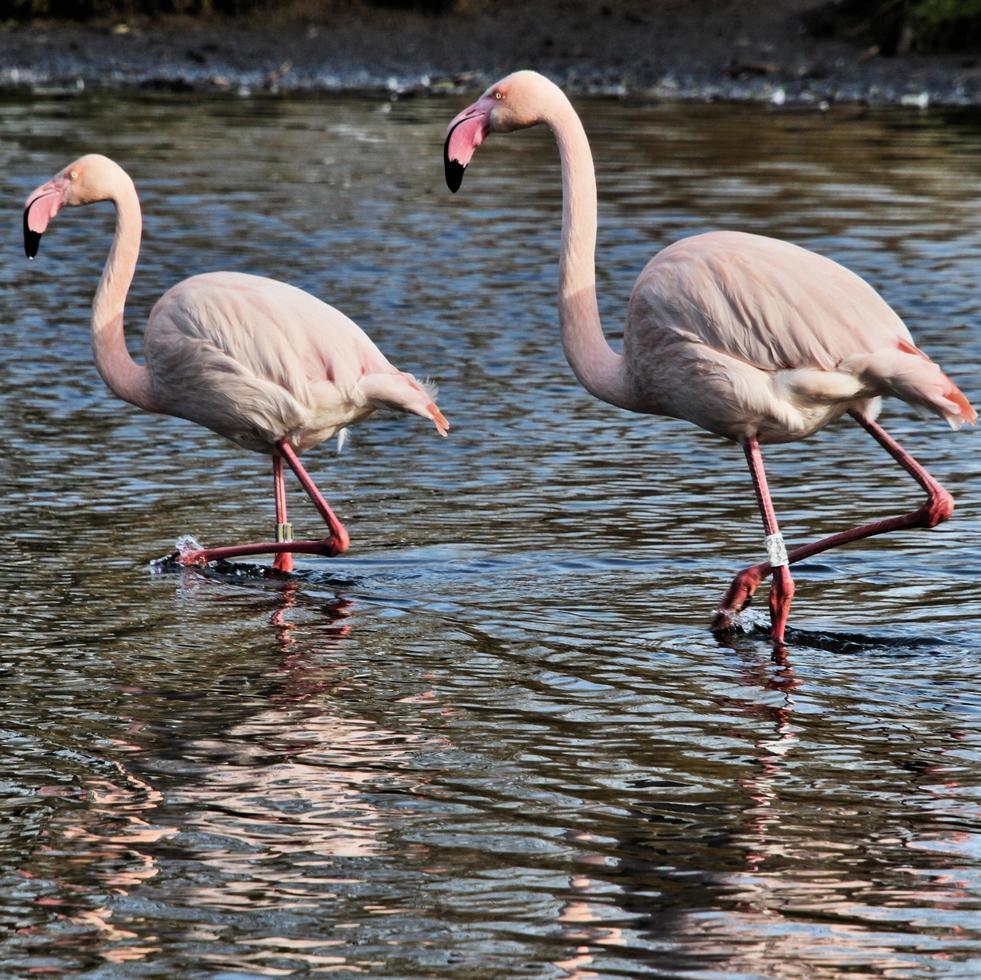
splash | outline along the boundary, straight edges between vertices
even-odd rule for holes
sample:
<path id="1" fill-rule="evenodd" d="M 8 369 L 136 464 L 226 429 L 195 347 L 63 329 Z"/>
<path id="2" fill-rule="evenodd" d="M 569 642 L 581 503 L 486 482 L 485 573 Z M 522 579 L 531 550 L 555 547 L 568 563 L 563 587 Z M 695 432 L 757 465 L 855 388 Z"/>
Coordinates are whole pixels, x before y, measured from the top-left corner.
<path id="1" fill-rule="evenodd" d="M 192 551 L 203 550 L 203 545 L 192 535 L 179 535 L 174 544 L 175 550 L 169 554 L 149 561 L 150 572 L 164 572 L 172 570 L 175 565 L 181 565 L 180 559 Z"/>
<path id="2" fill-rule="evenodd" d="M 186 534 L 178 537 L 175 542 L 175 549 L 178 555 L 182 557 L 193 551 L 198 551 L 203 550 L 204 546 L 192 535 Z"/>

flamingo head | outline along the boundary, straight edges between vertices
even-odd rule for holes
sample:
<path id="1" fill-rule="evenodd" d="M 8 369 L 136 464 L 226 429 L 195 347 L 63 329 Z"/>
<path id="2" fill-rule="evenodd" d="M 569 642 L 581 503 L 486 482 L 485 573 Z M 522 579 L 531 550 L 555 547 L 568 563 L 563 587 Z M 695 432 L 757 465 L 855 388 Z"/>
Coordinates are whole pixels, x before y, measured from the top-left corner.
<path id="1" fill-rule="evenodd" d="M 452 192 L 456 192 L 462 183 L 463 175 L 477 148 L 490 133 L 505 133 L 535 125 L 544 121 L 544 110 L 554 92 L 560 91 L 551 81 L 536 72 L 526 70 L 512 73 L 488 88 L 477 101 L 457 115 L 448 126 L 444 147 L 444 165 L 447 184 Z"/>
<path id="2" fill-rule="evenodd" d="M 447 436 L 449 423 L 436 405 L 437 386 L 430 381 L 420 382 L 411 374 L 392 369 L 388 371 L 367 374 L 358 381 L 354 394 L 355 400 L 374 409 L 390 409 L 415 414 L 433 423 L 441 436 Z"/>
<path id="3" fill-rule="evenodd" d="M 37 253 L 41 236 L 62 207 L 82 205 L 111 198 L 118 183 L 120 174 L 127 180 L 125 172 L 109 158 L 96 154 L 89 154 L 68 165 L 54 177 L 34 190 L 27 198 L 23 218 L 25 250 L 28 258 L 33 258 Z"/>

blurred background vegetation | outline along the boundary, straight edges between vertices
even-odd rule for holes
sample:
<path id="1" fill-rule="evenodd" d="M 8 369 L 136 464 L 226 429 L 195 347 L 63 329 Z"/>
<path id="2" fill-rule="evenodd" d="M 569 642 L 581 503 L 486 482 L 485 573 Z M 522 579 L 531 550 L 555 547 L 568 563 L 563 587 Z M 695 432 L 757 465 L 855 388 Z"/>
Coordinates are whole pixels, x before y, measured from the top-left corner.
<path id="1" fill-rule="evenodd" d="M 818 0 L 802 16 L 805 27 L 814 35 L 874 46 L 884 55 L 911 52 L 960 51 L 981 48 L 981 0 Z M 23 21 L 35 19 L 70 20 L 80 22 L 173 16 L 209 18 L 276 15 L 280 19 L 324 20 L 339 12 L 376 9 L 410 10 L 433 16 L 490 11 L 503 5 L 493 0 L 0 0 L 0 21 Z M 604 0 L 604 13 L 623 5 L 623 0 Z M 654 4 L 677 0 L 649 0 Z"/>
<path id="2" fill-rule="evenodd" d="M 882 54 L 890 55 L 912 51 L 930 52 L 971 50 L 981 47 L 981 0 L 831 0 L 817 5 L 803 16 L 804 23 L 812 33 L 818 36 L 832 36 L 877 46 Z"/>

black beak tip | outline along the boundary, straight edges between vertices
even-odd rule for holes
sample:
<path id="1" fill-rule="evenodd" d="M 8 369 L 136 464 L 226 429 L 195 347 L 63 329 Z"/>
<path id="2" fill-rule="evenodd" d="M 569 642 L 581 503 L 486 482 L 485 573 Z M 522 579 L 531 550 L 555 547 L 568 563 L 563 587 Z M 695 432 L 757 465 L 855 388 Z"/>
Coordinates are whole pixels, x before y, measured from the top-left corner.
<path id="1" fill-rule="evenodd" d="M 41 235 L 28 229 L 25 233 L 24 247 L 26 256 L 31 260 L 37 255 L 41 238 Z"/>
<path id="2" fill-rule="evenodd" d="M 30 229 L 28 222 L 29 214 L 29 208 L 24 211 L 24 240 L 25 254 L 29 259 L 33 259 L 37 254 L 41 238 L 41 234 Z"/>
<path id="3" fill-rule="evenodd" d="M 462 183 L 464 173 L 466 168 L 458 162 L 447 157 L 444 161 L 445 167 L 445 177 L 447 185 L 451 192 L 455 193 L 460 187 Z"/>

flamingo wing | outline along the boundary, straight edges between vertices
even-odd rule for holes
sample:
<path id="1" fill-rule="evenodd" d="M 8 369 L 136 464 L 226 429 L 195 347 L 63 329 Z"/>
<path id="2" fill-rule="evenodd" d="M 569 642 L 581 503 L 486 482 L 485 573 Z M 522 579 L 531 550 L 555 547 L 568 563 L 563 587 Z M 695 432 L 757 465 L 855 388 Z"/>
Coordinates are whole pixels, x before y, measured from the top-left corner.
<path id="1" fill-rule="evenodd" d="M 918 351 L 904 322 L 866 281 L 832 260 L 784 241 L 738 232 L 715 232 L 686 238 L 660 251 L 642 271 L 632 296 L 625 342 L 629 353 L 651 373 L 676 367 L 675 392 L 663 393 L 656 408 L 735 438 L 762 430 L 771 440 L 797 438 L 822 426 L 853 404 L 890 393 L 939 414 L 954 426 L 975 420 L 975 413 L 958 389 L 927 356 Z M 692 408 L 689 384 L 696 376 L 708 405 Z"/>
<path id="2" fill-rule="evenodd" d="M 356 388 L 365 375 L 398 373 L 365 333 L 344 314 L 302 290 L 274 280 L 237 273 L 210 273 L 186 279 L 165 293 L 152 310 L 146 334 L 146 356 L 155 391 L 166 411 L 198 422 L 248 448 L 267 451 L 270 444 L 299 429 L 308 428 L 315 443 L 373 410 Z"/>
<path id="3" fill-rule="evenodd" d="M 903 321 L 865 280 L 831 259 L 780 240 L 740 232 L 713 232 L 680 240 L 656 254 L 641 274 L 634 298 L 658 310 L 660 321 L 696 340 L 768 371 L 803 366 L 834 370 L 845 357 L 913 341 Z"/>

